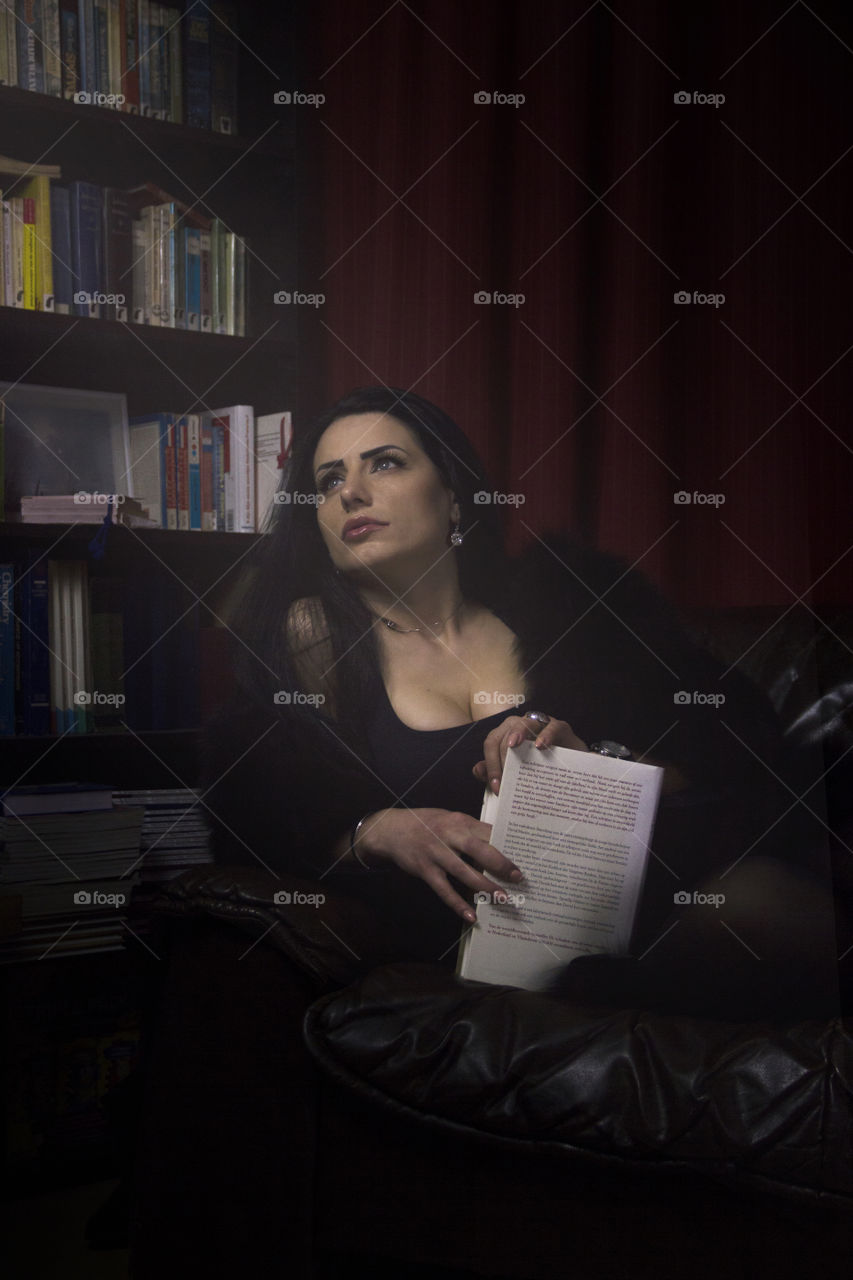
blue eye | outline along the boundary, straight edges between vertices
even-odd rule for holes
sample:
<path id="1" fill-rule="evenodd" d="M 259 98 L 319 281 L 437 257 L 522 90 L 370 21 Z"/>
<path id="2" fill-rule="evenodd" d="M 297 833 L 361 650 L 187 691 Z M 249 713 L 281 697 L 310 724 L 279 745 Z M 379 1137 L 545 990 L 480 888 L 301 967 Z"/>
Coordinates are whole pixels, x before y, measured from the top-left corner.
<path id="1" fill-rule="evenodd" d="M 401 458 L 396 455 L 390 453 L 379 455 L 374 461 L 374 469 L 382 462 L 391 462 L 398 466 L 402 466 L 403 462 Z"/>
<path id="2" fill-rule="evenodd" d="M 401 456 L 390 453 L 383 453 L 372 459 L 371 470 L 375 471 L 380 469 L 380 464 L 390 462 L 395 467 L 403 467 L 406 463 Z M 334 482 L 343 479 L 340 473 L 332 472 L 325 475 L 319 480 L 317 487 L 320 492 L 325 493 L 331 488 Z M 381 470 L 389 469 L 382 466 Z"/>

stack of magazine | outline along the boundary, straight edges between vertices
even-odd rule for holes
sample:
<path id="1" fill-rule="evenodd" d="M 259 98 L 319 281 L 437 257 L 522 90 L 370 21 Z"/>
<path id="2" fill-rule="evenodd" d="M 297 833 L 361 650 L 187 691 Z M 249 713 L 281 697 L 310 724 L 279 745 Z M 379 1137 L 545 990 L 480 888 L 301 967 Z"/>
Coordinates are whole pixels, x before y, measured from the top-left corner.
<path id="1" fill-rule="evenodd" d="M 83 954 L 120 949 L 123 945 L 125 925 L 132 889 L 138 883 L 143 810 L 139 807 L 113 806 L 111 788 L 92 784 L 59 784 L 11 789 L 3 795 L 3 816 L 0 820 L 0 897 L 2 901 L 2 936 L 0 940 L 0 963 L 68 954 Z"/>

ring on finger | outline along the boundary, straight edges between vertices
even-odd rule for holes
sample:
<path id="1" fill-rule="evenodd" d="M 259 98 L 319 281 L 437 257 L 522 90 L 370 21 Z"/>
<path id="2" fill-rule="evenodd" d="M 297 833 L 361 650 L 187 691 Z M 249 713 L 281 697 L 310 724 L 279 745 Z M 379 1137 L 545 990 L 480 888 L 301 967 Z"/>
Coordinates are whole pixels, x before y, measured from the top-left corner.
<path id="1" fill-rule="evenodd" d="M 532 720 L 543 727 L 549 724 L 552 718 L 547 714 L 536 711 L 532 711 L 525 713 L 525 718 Z"/>

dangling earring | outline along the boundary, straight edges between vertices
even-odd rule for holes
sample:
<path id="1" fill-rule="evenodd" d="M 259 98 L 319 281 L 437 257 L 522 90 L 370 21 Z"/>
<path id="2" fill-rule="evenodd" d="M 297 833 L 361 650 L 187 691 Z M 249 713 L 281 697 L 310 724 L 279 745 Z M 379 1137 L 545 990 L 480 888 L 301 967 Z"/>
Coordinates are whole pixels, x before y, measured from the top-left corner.
<path id="1" fill-rule="evenodd" d="M 463 543 L 464 535 L 460 530 L 459 522 L 456 521 L 455 526 L 450 535 L 450 542 L 454 547 L 458 547 Z"/>

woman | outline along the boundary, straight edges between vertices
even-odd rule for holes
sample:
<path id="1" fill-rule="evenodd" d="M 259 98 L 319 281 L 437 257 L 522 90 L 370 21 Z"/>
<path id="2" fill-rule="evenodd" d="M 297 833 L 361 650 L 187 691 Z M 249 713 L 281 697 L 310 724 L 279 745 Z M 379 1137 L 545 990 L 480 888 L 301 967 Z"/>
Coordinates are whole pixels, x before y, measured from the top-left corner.
<path id="1" fill-rule="evenodd" d="M 489 843 L 490 828 L 478 818 L 485 783 L 497 792 L 507 752 L 522 741 L 585 750 L 601 739 L 624 744 L 634 758 L 665 767 L 664 796 L 635 939 L 637 950 L 662 946 L 644 969 L 655 981 L 672 970 L 692 937 L 701 941 L 702 963 L 692 965 L 697 982 L 718 939 L 698 907 L 680 941 L 664 943 L 675 891 L 702 886 L 763 839 L 780 802 L 762 783 L 778 762 L 779 736 L 764 697 L 734 672 L 727 677 L 725 723 L 712 705 L 680 707 L 679 689 L 720 689 L 720 668 L 685 637 L 671 611 L 643 579 L 613 559 L 558 538 L 538 544 L 514 567 L 503 552 L 497 514 L 481 466 L 464 434 L 442 410 L 410 392 L 368 387 L 342 399 L 299 438 L 256 575 L 234 625 L 242 644 L 237 661 L 242 703 L 222 716 L 209 737 L 207 768 L 219 858 L 252 860 L 313 876 L 360 877 L 353 887 L 402 925 L 410 953 L 437 959 L 450 953 L 461 921 L 474 923 L 473 894 L 493 887 L 484 872 L 512 885 L 522 872 Z M 779 941 L 766 925 L 768 894 L 811 894 L 801 874 L 755 854 L 727 885 L 739 923 L 763 912 L 762 945 Z M 741 957 L 734 957 L 732 992 L 742 992 Z M 796 950 L 815 964 L 814 946 Z"/>

